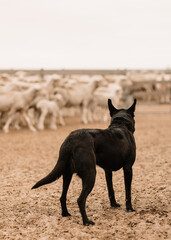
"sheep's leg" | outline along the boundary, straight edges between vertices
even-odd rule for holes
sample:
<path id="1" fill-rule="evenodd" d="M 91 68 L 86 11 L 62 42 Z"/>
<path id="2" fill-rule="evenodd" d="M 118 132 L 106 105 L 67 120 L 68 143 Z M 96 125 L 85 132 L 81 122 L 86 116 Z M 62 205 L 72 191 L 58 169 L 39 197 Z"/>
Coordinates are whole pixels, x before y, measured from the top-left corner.
<path id="1" fill-rule="evenodd" d="M 65 123 L 63 117 L 63 111 L 61 110 L 59 110 L 59 119 L 60 125 L 65 126 Z"/>
<path id="2" fill-rule="evenodd" d="M 16 109 L 15 111 L 15 109 L 11 109 L 8 113 L 7 116 L 7 120 L 3 128 L 3 131 L 6 133 L 10 132 L 9 131 L 9 127 L 12 122 L 15 118 Z"/>
<path id="3" fill-rule="evenodd" d="M 21 128 L 19 125 L 19 121 L 16 119 L 14 122 L 14 127 L 16 130 L 20 130 Z"/>
<path id="4" fill-rule="evenodd" d="M 36 127 L 35 129 L 31 122 L 29 118 L 25 112 L 23 112 L 23 116 L 27 123 L 30 130 L 34 132 L 36 131 Z"/>
<path id="5" fill-rule="evenodd" d="M 50 127 L 51 130 L 56 130 L 57 128 L 56 121 L 57 115 L 54 111 L 51 116 Z"/>
<path id="6" fill-rule="evenodd" d="M 39 130 L 43 130 L 44 128 L 44 124 L 45 118 L 48 112 L 46 109 L 42 109 L 44 110 L 41 110 L 41 114 L 39 119 L 38 124 L 37 126 Z"/>
<path id="7" fill-rule="evenodd" d="M 84 103 L 83 101 L 82 114 L 82 121 L 84 124 L 88 124 L 88 103 L 86 100 Z"/>
<path id="8" fill-rule="evenodd" d="M 40 109 L 36 109 L 34 112 L 34 116 L 32 122 L 35 123 L 33 124 L 37 126 L 40 118 L 41 113 Z"/>
<path id="9" fill-rule="evenodd" d="M 37 125 L 36 124 L 38 117 L 37 115 L 39 114 L 32 108 L 28 110 L 28 115 L 33 125 Z"/>
<path id="10" fill-rule="evenodd" d="M 3 131 L 6 133 L 10 132 L 9 131 L 9 127 L 13 120 L 14 120 L 15 116 L 13 113 L 13 115 L 10 113 L 8 118 L 6 122 L 4 128 L 3 126 Z"/>
<path id="11" fill-rule="evenodd" d="M 107 111 L 104 115 L 103 119 L 105 123 L 108 121 L 108 115 L 109 115 Z"/>
<path id="12" fill-rule="evenodd" d="M 14 121 L 14 127 L 16 130 L 20 130 L 21 128 L 19 124 L 20 122 L 20 113 L 19 112 L 15 114 Z"/>
<path id="13" fill-rule="evenodd" d="M 85 107 L 83 107 L 82 114 L 82 121 L 84 124 L 88 124 L 87 116 L 88 114 L 88 109 Z"/>
<path id="14" fill-rule="evenodd" d="M 100 108 L 98 106 L 95 102 L 91 102 L 90 105 L 88 115 L 89 113 L 88 118 L 90 122 L 95 121 L 99 121 L 100 117 L 99 115 L 98 117 L 98 111 L 99 113 L 98 109 Z"/>
<path id="15" fill-rule="evenodd" d="M 87 112 L 88 116 L 88 122 L 93 122 L 93 116 L 92 109 L 88 109 L 88 114 Z"/>
<path id="16" fill-rule="evenodd" d="M 94 102 L 90 107 L 90 110 L 92 121 L 97 121 L 95 122 L 99 121 L 99 118 L 101 117 L 98 116 L 99 108 Z"/>
<path id="17" fill-rule="evenodd" d="M 89 102 L 87 109 L 88 107 L 87 112 L 88 123 L 89 122 L 93 122 L 94 118 L 93 120 L 93 116 L 94 104 L 92 100 Z"/>

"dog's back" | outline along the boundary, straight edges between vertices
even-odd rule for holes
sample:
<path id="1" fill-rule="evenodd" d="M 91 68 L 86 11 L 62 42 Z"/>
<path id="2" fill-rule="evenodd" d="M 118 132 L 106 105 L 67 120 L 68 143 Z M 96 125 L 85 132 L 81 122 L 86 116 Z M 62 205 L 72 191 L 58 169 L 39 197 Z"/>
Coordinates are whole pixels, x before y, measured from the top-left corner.
<path id="1" fill-rule="evenodd" d="M 79 152 L 83 152 L 87 155 L 93 152 L 95 156 L 95 163 L 104 169 L 111 169 L 112 171 L 116 171 L 123 167 L 127 163 L 133 164 L 133 160 L 135 159 L 135 143 L 134 138 L 131 132 L 125 127 L 124 123 L 119 125 L 118 127 L 118 123 L 113 123 L 111 127 L 103 130 L 101 129 L 80 129 L 72 132 L 67 138 L 62 147 L 69 150 L 70 148 L 70 165 L 75 173 L 78 171 L 78 165 L 82 166 L 82 159 L 78 157 L 78 161 L 75 163 L 75 154 L 79 155 Z"/>

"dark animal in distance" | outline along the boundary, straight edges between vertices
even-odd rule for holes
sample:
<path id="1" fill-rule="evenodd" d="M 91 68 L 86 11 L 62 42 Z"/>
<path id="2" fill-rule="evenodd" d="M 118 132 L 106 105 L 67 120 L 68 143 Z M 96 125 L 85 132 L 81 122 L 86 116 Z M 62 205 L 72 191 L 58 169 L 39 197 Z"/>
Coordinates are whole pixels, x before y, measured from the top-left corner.
<path id="1" fill-rule="evenodd" d="M 116 171 L 123 168 L 124 173 L 124 177 L 126 197 L 126 207 L 127 211 L 135 211 L 132 207 L 131 198 L 132 167 L 136 157 L 136 149 L 135 140 L 133 134 L 135 130 L 134 111 L 135 111 L 136 99 L 134 101 L 133 105 L 128 109 L 117 109 L 112 105 L 112 101 L 108 98 L 108 106 L 111 118 L 110 126 L 106 129 L 82 129 L 76 130 L 70 133 L 61 146 L 59 153 L 59 158 L 55 167 L 47 176 L 35 184 L 31 189 L 37 188 L 45 184 L 48 184 L 56 180 L 63 175 L 63 191 L 60 199 L 62 211 L 62 216 L 70 216 L 66 204 L 66 196 L 73 173 L 76 173 L 82 180 L 82 191 L 77 201 L 81 214 L 84 225 L 92 225 L 95 223 L 87 218 L 85 206 L 87 197 L 92 190 L 95 182 L 96 172 L 96 164 L 104 169 L 108 189 L 108 193 L 111 207 L 119 207 L 120 205 L 116 202 L 115 197 L 112 180 L 112 171 Z"/>

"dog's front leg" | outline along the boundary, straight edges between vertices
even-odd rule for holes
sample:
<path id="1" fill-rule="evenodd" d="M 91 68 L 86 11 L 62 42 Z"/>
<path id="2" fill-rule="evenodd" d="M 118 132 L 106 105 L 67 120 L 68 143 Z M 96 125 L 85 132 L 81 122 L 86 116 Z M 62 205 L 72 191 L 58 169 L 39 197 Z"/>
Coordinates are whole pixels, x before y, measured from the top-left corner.
<path id="1" fill-rule="evenodd" d="M 105 170 L 105 174 L 107 185 L 108 190 L 108 194 L 110 202 L 111 207 L 120 207 L 120 204 L 117 203 L 115 199 L 115 195 L 113 187 L 112 178 L 112 171 L 110 170 Z"/>
<path id="2" fill-rule="evenodd" d="M 124 172 L 124 180 L 125 184 L 126 200 L 126 207 L 127 211 L 136 211 L 132 208 L 131 197 L 131 185 L 133 172 L 132 171 L 132 167 L 128 167 L 126 166 L 123 168 Z"/>

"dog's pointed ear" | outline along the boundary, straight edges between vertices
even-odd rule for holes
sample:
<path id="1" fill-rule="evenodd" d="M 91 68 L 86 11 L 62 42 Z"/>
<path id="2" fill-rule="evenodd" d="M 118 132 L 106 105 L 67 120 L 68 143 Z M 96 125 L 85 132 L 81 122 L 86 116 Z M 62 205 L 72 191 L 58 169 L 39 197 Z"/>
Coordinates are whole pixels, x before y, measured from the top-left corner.
<path id="1" fill-rule="evenodd" d="M 108 106 L 111 118 L 113 115 L 113 114 L 117 112 L 117 110 L 113 105 L 111 99 L 108 99 Z"/>
<path id="2" fill-rule="evenodd" d="M 131 114 L 134 114 L 135 110 L 136 102 L 138 100 L 134 99 L 134 101 L 132 105 L 128 110 Z"/>

